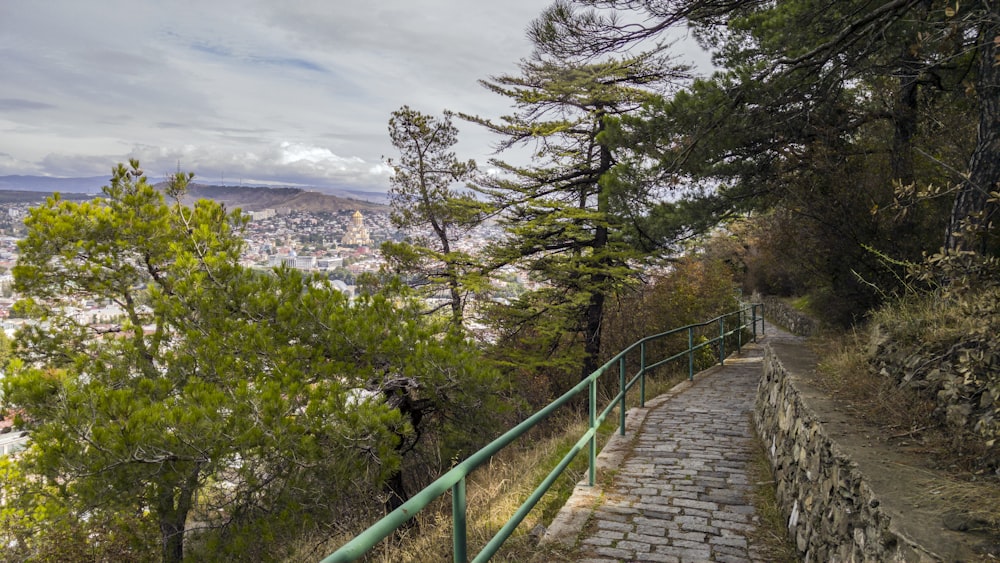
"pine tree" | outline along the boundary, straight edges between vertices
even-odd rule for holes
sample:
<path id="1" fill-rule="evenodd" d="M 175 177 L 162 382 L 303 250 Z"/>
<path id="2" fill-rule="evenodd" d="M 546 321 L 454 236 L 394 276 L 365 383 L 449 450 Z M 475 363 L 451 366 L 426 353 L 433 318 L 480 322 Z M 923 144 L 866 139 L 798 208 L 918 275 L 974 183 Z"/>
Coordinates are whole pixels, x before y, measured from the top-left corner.
<path id="1" fill-rule="evenodd" d="M 477 360 L 478 351 L 459 336 L 444 336 L 398 288 L 349 300 L 322 278 L 283 268 L 263 273 L 239 266 L 244 216 L 202 199 L 192 209 L 177 202 L 169 206 L 135 164 L 118 167 L 102 198 L 77 204 L 54 197 L 30 213 L 14 278 L 24 311 L 36 320 L 17 337 L 17 358 L 3 383 L 3 399 L 32 435 L 22 466 L 35 483 L 58 491 L 63 515 L 85 525 L 125 515 L 152 521 L 159 530 L 162 561 L 182 561 L 187 546 L 210 544 L 215 555 L 243 559 L 283 545 L 272 540 L 327 526 L 349 513 L 350 503 L 379 491 L 402 471 L 405 455 L 422 443 L 420 437 L 436 430 L 468 439 L 454 428 L 488 428 L 480 419 L 495 410 L 499 377 Z M 73 307 L 80 300 L 113 301 L 124 313 L 118 325 L 97 327 L 75 315 Z M 215 531 L 189 542 L 188 526 L 195 514 Z M 177 174 L 166 191 L 179 202 L 190 176 Z"/>
<path id="2" fill-rule="evenodd" d="M 404 106 L 392 114 L 389 123 L 391 141 L 400 153 L 398 160 L 388 161 L 394 170 L 389 197 L 393 209 L 391 219 L 395 227 L 411 232 L 407 239 L 400 243 L 386 242 L 382 248 L 383 254 L 397 274 L 405 275 L 411 284 L 422 289 L 422 296 L 431 297 L 443 290 L 449 296 L 444 306 L 450 308 L 450 323 L 457 328 L 463 326 L 468 293 L 482 289 L 485 278 L 477 261 L 468 252 L 457 249 L 455 244 L 482 220 L 488 209 L 466 187 L 476 172 L 475 161 L 460 162 L 451 150 L 457 141 L 457 128 L 452 124 L 450 113 L 439 119 Z"/>
<path id="3" fill-rule="evenodd" d="M 525 271 L 540 288 L 525 293 L 515 303 L 498 309 L 502 335 L 519 345 L 508 348 L 527 352 L 510 360 L 521 365 L 534 364 L 586 376 L 596 369 L 601 345 L 601 324 L 606 301 L 637 279 L 640 256 L 625 238 L 625 208 L 642 194 L 642 188 L 617 182 L 612 172 L 626 148 L 613 145 L 605 134 L 616 117 L 635 111 L 659 92 L 678 71 L 647 57 L 609 59 L 602 62 L 561 61 L 541 56 L 521 63 L 521 75 L 500 75 L 482 83 L 490 90 L 511 99 L 517 111 L 499 123 L 471 116 L 463 116 L 502 135 L 500 150 L 521 146 L 531 147 L 532 163 L 522 166 L 497 160 L 491 162 L 503 173 L 483 179 L 482 191 L 490 196 L 508 236 L 489 249 L 494 265 L 509 265 Z"/>

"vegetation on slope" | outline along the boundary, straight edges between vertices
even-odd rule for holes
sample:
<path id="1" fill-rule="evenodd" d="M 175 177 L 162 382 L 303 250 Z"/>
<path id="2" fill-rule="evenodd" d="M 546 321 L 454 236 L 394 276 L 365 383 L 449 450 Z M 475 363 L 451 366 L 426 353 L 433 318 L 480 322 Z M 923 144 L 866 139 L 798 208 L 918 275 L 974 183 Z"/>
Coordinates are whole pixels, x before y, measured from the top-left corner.
<path id="1" fill-rule="evenodd" d="M 504 230 L 479 263 L 450 250 L 457 232 L 445 228 L 435 243 L 402 256 L 434 276 L 451 296 L 448 319 L 430 313 L 390 276 L 366 280 L 369 293 L 349 304 L 320 280 L 282 270 L 263 276 L 237 267 L 242 219 L 212 202 L 167 206 L 137 170 L 120 167 L 103 200 L 80 204 L 54 199 L 32 214 L 16 275 L 24 312 L 42 321 L 21 334 L 2 398 L 36 438 L 21 462 L 0 466 L 7 478 L 0 528 L 15 557 L 144 560 L 178 561 L 187 555 L 268 561 L 299 552 L 302 537 L 323 540 L 400 501 L 459 457 L 481 445 L 495 428 L 545 403 L 635 338 L 717 313 L 733 302 L 732 278 L 745 290 L 804 296 L 800 303 L 838 327 L 869 320 L 873 336 L 860 373 L 886 393 L 906 390 L 929 420 L 900 429 L 917 435 L 936 425 L 976 473 L 996 470 L 998 374 L 996 186 L 1000 178 L 1000 64 L 1000 8 L 996 2 L 783 0 L 779 2 L 560 0 L 529 28 L 536 50 L 513 74 L 491 78 L 483 85 L 510 100 L 514 111 L 501 121 L 463 116 L 502 135 L 500 148 L 528 147 L 533 158 L 525 165 L 494 161 L 499 174 L 470 177 L 471 169 L 422 167 L 421 157 L 436 154 L 451 163 L 454 132 L 404 155 L 398 201 L 433 226 L 437 210 L 484 204 L 466 218 L 496 221 Z M 718 72 L 692 82 L 654 46 L 679 24 L 712 49 Z M 114 334 L 97 334 L 62 314 L 59 301 L 73 297 L 114 298 L 129 316 Z M 488 279 L 505 268 L 530 272 L 531 288 L 520 296 L 491 295 Z M 180 199 L 187 178 L 180 174 L 166 194 Z M 469 181 L 478 196 L 449 189 L 451 181 Z M 476 342 L 463 329 L 473 324 L 489 337 Z M 460 300 L 475 291 L 483 300 L 471 309 Z M 900 264 L 926 264 L 905 276 Z"/>

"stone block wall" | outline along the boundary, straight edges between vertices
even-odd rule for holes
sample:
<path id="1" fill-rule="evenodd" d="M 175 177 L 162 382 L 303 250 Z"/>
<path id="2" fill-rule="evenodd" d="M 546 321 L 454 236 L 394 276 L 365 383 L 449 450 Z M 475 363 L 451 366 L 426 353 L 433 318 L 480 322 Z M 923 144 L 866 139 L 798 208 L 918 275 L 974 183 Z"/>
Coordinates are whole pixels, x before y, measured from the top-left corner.
<path id="1" fill-rule="evenodd" d="M 819 326 L 815 320 L 795 309 L 779 298 L 774 296 L 762 296 L 755 294 L 751 300 L 756 303 L 764 303 L 764 313 L 769 321 L 776 323 L 795 335 L 808 337 L 817 334 Z"/>
<path id="2" fill-rule="evenodd" d="M 780 341 L 766 346 L 764 370 L 756 398 L 755 422 L 758 433 L 767 448 L 776 479 L 777 499 L 786 516 L 789 531 L 805 563 L 851 562 L 940 561 L 912 541 L 896 533 L 887 514 L 856 463 L 827 434 L 821 421 L 799 389 L 800 384 L 782 362 Z M 804 347 L 800 345 L 789 352 L 794 362 L 803 353 Z"/>

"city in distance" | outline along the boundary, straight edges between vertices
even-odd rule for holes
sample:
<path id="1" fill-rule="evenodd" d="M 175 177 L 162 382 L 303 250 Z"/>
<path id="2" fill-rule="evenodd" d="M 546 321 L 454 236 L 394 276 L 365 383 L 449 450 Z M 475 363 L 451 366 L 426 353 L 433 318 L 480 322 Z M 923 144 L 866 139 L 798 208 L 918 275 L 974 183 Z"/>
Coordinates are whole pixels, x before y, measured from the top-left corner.
<path id="1" fill-rule="evenodd" d="M 211 185 L 192 183 L 183 202 L 189 206 L 199 199 L 213 199 L 229 209 L 241 209 L 251 218 L 245 233 L 245 248 L 241 261 L 244 266 L 264 269 L 282 265 L 294 268 L 325 273 L 332 280 L 340 281 L 342 290 L 352 294 L 355 280 L 359 274 L 379 271 L 384 263 L 379 248 L 383 241 L 403 239 L 407 234 L 395 228 L 389 218 L 390 207 L 384 203 L 360 197 L 344 197 L 291 187 L 259 187 Z M 11 311 L 17 296 L 11 293 L 13 281 L 11 271 L 18 258 L 17 243 L 24 232 L 23 221 L 31 208 L 40 204 L 56 190 L 64 200 L 85 201 L 100 195 L 100 187 L 109 183 L 105 178 L 94 189 L 87 178 L 65 179 L 47 179 L 56 183 L 46 183 L 42 177 L 16 184 L 18 189 L 6 189 L 9 177 L 0 177 L 0 319 L 9 335 L 19 327 L 19 321 L 11 318 Z M 455 243 L 459 248 L 474 252 L 499 235 L 493 226 L 481 226 Z M 111 320 L 119 313 L 98 303 L 80 303 L 80 314 L 85 323 L 99 323 Z M 74 187 L 82 191 L 44 189 L 56 185 Z M 352 230 L 364 230 L 364 237 L 351 236 Z M 370 194 L 386 201 L 386 194 Z"/>

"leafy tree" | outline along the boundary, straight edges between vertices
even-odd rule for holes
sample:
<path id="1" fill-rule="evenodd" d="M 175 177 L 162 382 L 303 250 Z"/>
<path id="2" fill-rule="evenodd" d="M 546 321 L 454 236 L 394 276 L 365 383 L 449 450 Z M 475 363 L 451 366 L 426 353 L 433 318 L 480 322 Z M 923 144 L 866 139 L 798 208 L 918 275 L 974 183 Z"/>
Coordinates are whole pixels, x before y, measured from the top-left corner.
<path id="1" fill-rule="evenodd" d="M 457 130 L 448 114 L 439 120 L 404 106 L 391 114 L 389 132 L 393 144 L 401 153 L 398 161 L 389 160 L 394 170 L 389 197 L 393 210 L 390 217 L 395 227 L 414 231 L 403 243 L 385 242 L 382 247 L 383 254 L 398 273 L 404 273 L 429 296 L 443 290 L 447 292 L 452 324 L 459 327 L 463 325 L 467 293 L 482 287 L 483 280 L 476 261 L 469 253 L 454 248 L 459 239 L 482 220 L 487 207 L 468 192 L 463 192 L 453 186 L 471 180 L 477 168 L 474 161 L 460 162 L 451 150 L 457 141 Z"/>
<path id="2" fill-rule="evenodd" d="M 605 361 L 638 340 L 651 334 L 701 322 L 735 310 L 739 305 L 734 287 L 733 269 L 719 257 L 690 253 L 672 263 L 670 269 L 650 274 L 646 283 L 638 286 L 636 291 L 623 296 L 609 307 L 605 317 L 608 332 L 607 345 L 602 354 Z M 647 357 L 666 357 L 688 347 L 687 334 L 683 333 L 667 339 L 647 344 Z M 717 361 L 717 355 L 707 348 L 696 358 L 702 362 L 696 369 L 705 369 Z M 709 337 L 717 337 L 717 324 L 696 331 L 697 337 L 704 337 L 709 330 L 714 332 Z M 629 366 L 630 373 L 634 366 Z"/>
<path id="3" fill-rule="evenodd" d="M 30 214 L 15 277 L 18 291 L 27 298 L 20 306 L 39 321 L 24 330 L 17 341 L 19 359 L 3 383 L 4 403 L 20 412 L 20 423 L 31 430 L 32 442 L 20 466 L 40 483 L 57 491 L 65 513 L 83 521 L 88 514 L 149 515 L 159 531 L 162 561 L 181 561 L 186 543 L 218 558 L 275 558 L 275 537 L 327 526 L 356 512 L 357 498 L 368 498 L 401 471 L 403 454 L 442 419 L 470 427 L 465 418 L 494 397 L 496 376 L 474 360 L 475 350 L 459 337 L 444 337 L 419 314 L 417 304 L 400 294 L 370 294 L 350 301 L 322 278 L 283 268 L 266 275 L 238 266 L 244 218 L 204 199 L 191 208 L 175 203 L 169 206 L 132 161 L 130 169 L 119 164 L 103 197 L 79 205 L 53 197 Z M 78 299 L 110 299 L 124 311 L 125 321 L 111 333 L 79 322 L 71 313 Z M 179 200 L 190 176 L 177 174 L 165 191 Z M 198 535 L 188 527 L 199 521 Z"/>
<path id="4" fill-rule="evenodd" d="M 986 195 L 1000 178 L 994 165 L 981 159 L 996 150 L 995 96 L 982 95 L 996 88 L 995 64 L 996 7 L 988 2 L 869 1 L 787 0 L 777 2 L 580 0 L 557 2 L 532 26 L 532 33 L 544 41 L 548 52 L 580 57 L 660 45 L 668 29 L 687 25 L 705 47 L 712 48 L 719 71 L 670 99 L 655 102 L 635 119 L 621 121 L 624 142 L 643 147 L 660 179 L 696 186 L 689 201 L 659 206 L 649 215 L 647 233 L 691 233 L 731 214 L 770 209 L 792 221 L 775 223 L 786 232 L 781 236 L 760 238 L 795 240 L 797 244 L 777 250 L 787 261 L 803 265 L 798 276 L 843 321 L 849 321 L 900 287 L 899 276 L 887 270 L 881 255 L 911 260 L 942 244 L 955 249 L 960 239 L 953 236 L 965 222 L 979 226 L 976 245 L 987 246 L 994 206 Z M 925 190 L 925 186 L 957 184 L 950 205 L 941 190 Z"/>
<path id="5" fill-rule="evenodd" d="M 958 183 L 944 241 L 947 248 L 960 247 L 960 223 L 969 220 L 982 227 L 979 245 L 987 242 L 996 208 L 988 196 L 1000 180 L 999 110 L 995 93 L 999 86 L 1000 9 L 993 1 L 943 2 L 924 0 L 784 0 L 780 2 L 733 2 L 729 0 L 695 0 L 635 2 L 628 0 L 578 0 L 556 2 L 532 28 L 532 33 L 543 40 L 550 51 L 590 57 L 663 38 L 665 31 L 680 25 L 690 25 L 705 46 L 718 47 L 716 63 L 730 71 L 714 79 L 729 100 L 724 106 L 742 112 L 756 107 L 763 112 L 787 111 L 759 124 L 765 127 L 797 122 L 801 131 L 809 131 L 817 108 L 860 86 L 862 90 L 850 106 L 839 105 L 842 113 L 853 107 L 867 110 L 843 121 L 838 133 L 857 136 L 858 129 L 879 119 L 892 123 L 888 167 L 892 179 L 906 184 L 933 180 L 919 174 L 919 160 L 942 166 L 937 175 L 947 171 L 947 179 Z M 943 94 L 963 105 L 962 96 L 972 93 L 975 124 L 974 143 L 957 166 L 940 156 L 948 154 L 946 143 L 925 148 L 918 146 L 921 129 L 937 128 L 943 122 L 936 106 L 921 112 L 921 106 Z M 778 149 L 795 150 L 802 135 L 775 138 Z M 751 93 L 769 90 L 770 101 Z M 718 136 L 724 138 L 731 128 L 723 128 Z M 633 17 L 621 18 L 621 12 L 633 12 Z M 929 130 L 923 139 L 934 139 Z"/>
<path id="6" fill-rule="evenodd" d="M 511 99 L 518 111 L 498 123 L 470 116 L 464 116 L 502 135 L 501 150 L 522 146 L 533 146 L 532 162 L 524 167 L 497 160 L 491 162 L 504 173 L 483 180 L 482 190 L 492 198 L 508 236 L 491 247 L 491 257 L 498 264 L 508 264 L 525 270 L 540 287 L 523 295 L 500 313 L 504 337 L 516 345 L 507 350 L 528 352 L 511 360 L 520 364 L 554 367 L 567 373 L 577 368 L 584 377 L 596 369 L 601 346 L 602 320 L 606 299 L 636 279 L 639 254 L 625 237 L 628 206 L 642 200 L 647 186 L 617 181 L 612 171 L 627 148 L 613 145 L 604 135 L 612 117 L 637 110 L 680 72 L 647 57 L 612 59 L 600 62 L 559 61 L 541 56 L 521 63 L 521 75 L 500 75 L 482 83 L 490 90 Z"/>

